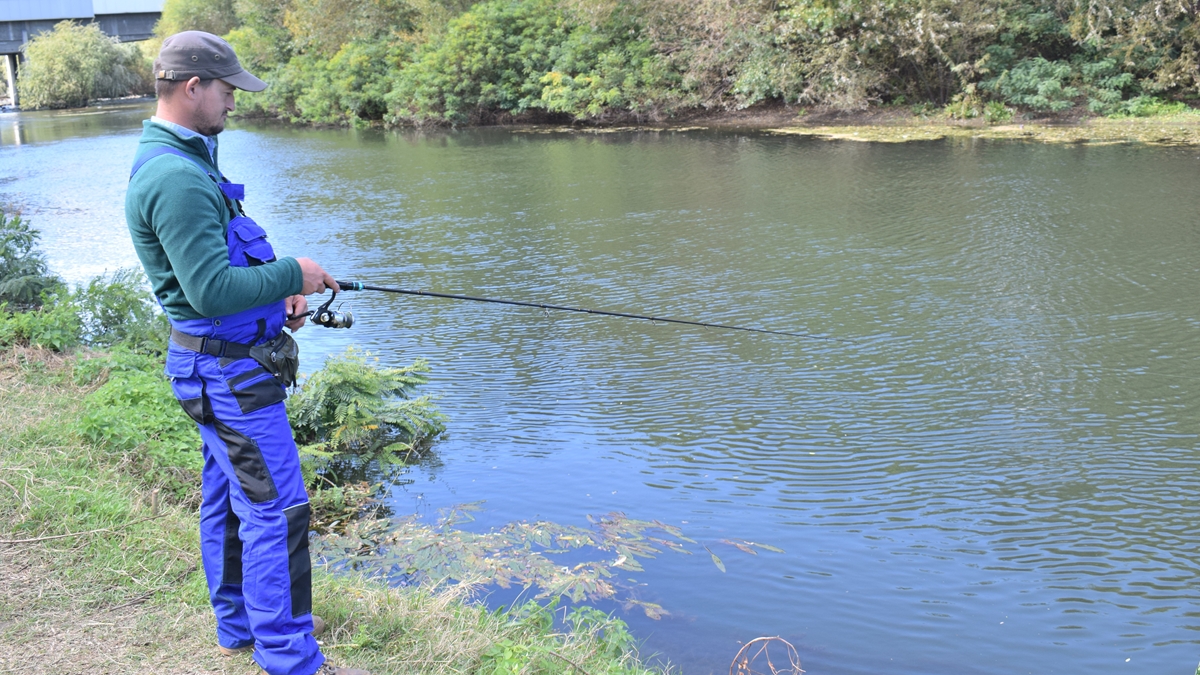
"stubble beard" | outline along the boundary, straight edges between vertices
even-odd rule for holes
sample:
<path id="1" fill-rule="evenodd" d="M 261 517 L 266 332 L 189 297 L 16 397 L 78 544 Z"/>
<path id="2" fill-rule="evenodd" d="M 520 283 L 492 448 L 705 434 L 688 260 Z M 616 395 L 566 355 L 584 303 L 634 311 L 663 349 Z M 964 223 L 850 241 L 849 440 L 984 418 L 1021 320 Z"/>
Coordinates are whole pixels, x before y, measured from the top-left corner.
<path id="1" fill-rule="evenodd" d="M 199 124 L 198 123 L 196 131 L 202 135 L 211 137 L 216 135 L 223 131 L 226 119 L 225 115 L 221 115 L 215 122 Z"/>

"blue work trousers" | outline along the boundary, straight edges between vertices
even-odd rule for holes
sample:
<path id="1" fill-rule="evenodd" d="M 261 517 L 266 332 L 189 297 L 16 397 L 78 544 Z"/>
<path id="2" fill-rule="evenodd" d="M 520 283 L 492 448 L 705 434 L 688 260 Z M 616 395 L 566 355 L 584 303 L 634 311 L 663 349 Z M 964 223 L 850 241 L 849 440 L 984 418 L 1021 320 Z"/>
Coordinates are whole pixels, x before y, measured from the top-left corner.
<path id="1" fill-rule="evenodd" d="M 202 502 L 200 512 L 201 553 L 216 621 L 218 644 L 228 648 L 255 647 L 253 658 L 269 675 L 312 675 L 325 661 L 311 632 L 311 566 L 308 547 L 309 505 L 300 469 L 299 459 L 283 401 L 285 394 L 280 383 L 251 359 L 231 360 L 190 352 L 172 343 L 166 364 L 176 396 L 187 413 L 197 422 L 203 442 Z"/>

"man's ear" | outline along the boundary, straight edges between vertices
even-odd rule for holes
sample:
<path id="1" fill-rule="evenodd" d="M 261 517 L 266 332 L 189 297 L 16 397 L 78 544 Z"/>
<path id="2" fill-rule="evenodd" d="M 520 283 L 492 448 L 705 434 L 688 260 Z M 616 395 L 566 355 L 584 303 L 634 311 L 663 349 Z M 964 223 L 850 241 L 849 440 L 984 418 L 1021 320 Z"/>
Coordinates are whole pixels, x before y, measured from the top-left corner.
<path id="1" fill-rule="evenodd" d="M 197 94 L 197 88 L 200 86 L 201 80 L 198 76 L 193 76 L 184 84 L 183 88 L 185 92 L 190 99 L 194 99 Z"/>

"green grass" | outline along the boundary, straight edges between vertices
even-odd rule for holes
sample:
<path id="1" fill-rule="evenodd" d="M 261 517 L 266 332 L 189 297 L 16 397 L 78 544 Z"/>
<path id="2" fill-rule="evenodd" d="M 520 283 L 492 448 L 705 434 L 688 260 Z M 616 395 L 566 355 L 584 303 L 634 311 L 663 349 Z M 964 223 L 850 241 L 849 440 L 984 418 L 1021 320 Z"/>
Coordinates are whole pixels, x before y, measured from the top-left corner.
<path id="1" fill-rule="evenodd" d="M 166 477 L 148 481 L 138 449 L 91 440 L 83 433 L 89 398 L 102 384 L 76 375 L 77 358 L 25 347 L 0 350 L 0 465 L 0 670 L 40 673 L 91 672 L 152 673 L 175 672 L 259 673 L 248 656 L 218 657 L 199 557 L 194 494 L 179 495 Z M 557 631 L 553 609 L 530 605 L 498 614 L 472 601 L 470 584 L 438 588 L 391 588 L 366 580 L 317 570 L 314 576 L 314 611 L 327 619 L 331 629 L 321 640 L 334 663 L 367 668 L 374 673 L 647 673 L 623 624 L 591 609 L 571 615 L 572 631 Z"/>

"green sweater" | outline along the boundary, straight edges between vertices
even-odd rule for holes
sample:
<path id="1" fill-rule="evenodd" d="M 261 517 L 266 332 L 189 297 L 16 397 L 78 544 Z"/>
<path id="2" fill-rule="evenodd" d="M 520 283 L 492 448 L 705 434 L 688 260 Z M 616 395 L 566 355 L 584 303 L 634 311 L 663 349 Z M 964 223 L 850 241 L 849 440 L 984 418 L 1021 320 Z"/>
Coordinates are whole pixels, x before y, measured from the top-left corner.
<path id="1" fill-rule="evenodd" d="M 230 266 L 225 232 L 232 215 L 218 186 L 191 161 L 174 155 L 162 155 L 147 162 L 129 183 L 125 207 L 127 223 L 135 249 L 155 293 L 169 317 L 178 320 L 223 316 L 270 303 L 301 292 L 303 274 L 295 258 L 288 257 L 257 267 Z M 215 159 L 211 160 L 202 138 L 183 139 L 166 128 L 147 120 L 140 140 L 138 156 L 155 146 L 164 145 L 180 150 L 219 175 Z"/>

